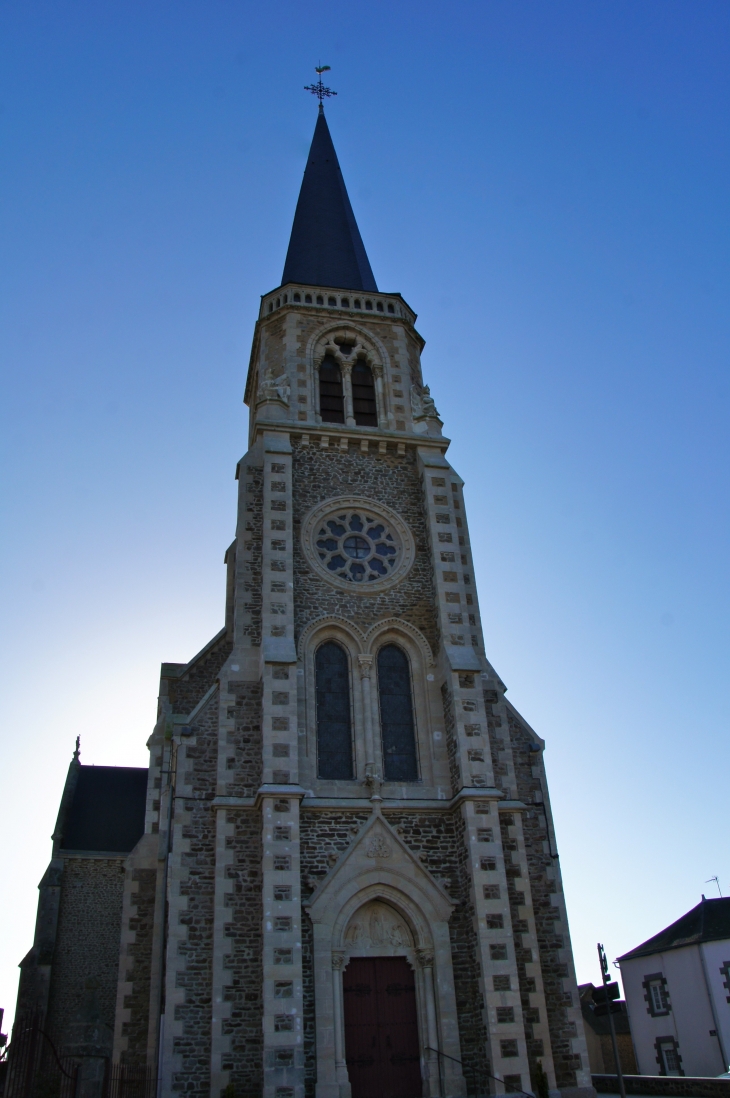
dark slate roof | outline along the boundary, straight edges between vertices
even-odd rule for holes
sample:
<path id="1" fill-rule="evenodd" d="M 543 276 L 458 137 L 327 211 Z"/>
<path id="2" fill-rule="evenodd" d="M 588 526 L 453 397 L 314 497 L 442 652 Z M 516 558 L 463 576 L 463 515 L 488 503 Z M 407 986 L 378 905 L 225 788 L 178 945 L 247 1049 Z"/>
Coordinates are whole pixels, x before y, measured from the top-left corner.
<path id="1" fill-rule="evenodd" d="M 708 941 L 730 939 L 730 898 L 707 899 L 703 898 L 700 903 L 667 928 L 618 959 L 620 961 L 646 956 Z"/>
<path id="2" fill-rule="evenodd" d="M 148 770 L 143 768 L 92 766 L 79 766 L 71 801 L 63 824 L 60 845 L 61 850 L 103 851 L 129 853 L 144 833 L 145 807 Z"/>
<path id="3" fill-rule="evenodd" d="M 377 288 L 352 209 L 324 113 L 320 109 L 298 200 L 281 284 L 293 282 L 361 291 L 377 292 Z"/>

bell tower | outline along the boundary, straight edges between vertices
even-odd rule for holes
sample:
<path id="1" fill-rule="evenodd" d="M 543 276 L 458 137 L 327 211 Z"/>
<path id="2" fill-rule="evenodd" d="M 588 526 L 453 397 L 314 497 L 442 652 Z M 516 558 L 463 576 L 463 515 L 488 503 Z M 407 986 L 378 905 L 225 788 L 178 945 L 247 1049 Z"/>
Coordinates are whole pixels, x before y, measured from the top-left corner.
<path id="1" fill-rule="evenodd" d="M 239 495 L 237 533 L 229 551 L 226 626 L 188 665 L 163 665 L 159 718 L 152 740 L 146 835 L 130 859 L 125 896 L 115 1058 L 161 1065 L 160 1093 L 273 1098 L 409 1098 L 534 1092 L 542 1082 L 573 1097 L 592 1090 L 543 760 L 543 743 L 505 698 L 505 687 L 486 656 L 460 475 L 451 467 L 441 419 L 422 375 L 416 315 L 400 294 L 379 291 L 359 232 L 320 101 L 280 286 L 261 297 L 244 398 L 250 410 L 249 448 L 236 467 Z M 144 949 L 134 928 L 149 926 Z"/>
<path id="2" fill-rule="evenodd" d="M 250 415 L 250 451 L 239 465 L 240 515 L 236 541 L 234 658 L 240 669 L 240 690 L 261 697 L 262 780 L 254 795 L 261 820 L 263 881 L 262 998 L 265 1098 L 288 1098 L 314 1086 L 317 1098 L 345 1098 L 387 1089 L 386 1044 L 397 1038 L 357 1025 L 356 994 L 346 980 L 350 960 L 395 956 L 394 934 L 372 933 L 377 904 L 398 927 L 415 988 L 417 1044 L 400 1052 L 418 1061 L 412 1094 L 478 1094 L 534 1087 L 539 1062 L 553 1088 L 590 1084 L 542 761 L 542 743 L 507 703 L 504 686 L 485 656 L 461 478 L 449 464 L 441 420 L 422 376 L 416 315 L 399 294 L 378 291 L 351 207 L 321 104 L 280 287 L 263 296 L 245 393 Z M 222 776 L 236 783 L 239 759 Z"/>

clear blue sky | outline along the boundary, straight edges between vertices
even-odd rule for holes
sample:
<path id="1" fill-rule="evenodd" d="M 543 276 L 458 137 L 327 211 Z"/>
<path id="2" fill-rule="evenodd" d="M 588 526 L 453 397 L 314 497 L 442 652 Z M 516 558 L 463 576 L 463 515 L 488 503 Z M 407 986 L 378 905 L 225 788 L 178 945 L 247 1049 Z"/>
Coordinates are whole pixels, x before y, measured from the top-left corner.
<path id="1" fill-rule="evenodd" d="M 259 295 L 278 284 L 317 103 L 302 90 L 319 59 L 332 65 L 328 118 L 373 270 L 382 290 L 400 291 L 419 314 L 426 376 L 453 442 L 450 459 L 464 477 L 488 654 L 509 687 L 509 696 L 548 744 L 546 755 L 579 979 L 596 979 L 595 943 L 600 938 L 614 958 L 694 906 L 713 874 L 730 893 L 728 849 L 728 155 L 730 8 L 726 0 L 485 0 L 477 2 L 328 2 L 5 0 L 0 7 L 2 471 L 2 688 L 0 1006 L 13 1007 L 18 962 L 31 945 L 37 893 L 74 737 L 80 733 L 84 763 L 145 765 L 161 661 L 187 661 L 223 625 L 224 550 L 235 529 L 235 464 L 246 448 L 245 374 Z"/>

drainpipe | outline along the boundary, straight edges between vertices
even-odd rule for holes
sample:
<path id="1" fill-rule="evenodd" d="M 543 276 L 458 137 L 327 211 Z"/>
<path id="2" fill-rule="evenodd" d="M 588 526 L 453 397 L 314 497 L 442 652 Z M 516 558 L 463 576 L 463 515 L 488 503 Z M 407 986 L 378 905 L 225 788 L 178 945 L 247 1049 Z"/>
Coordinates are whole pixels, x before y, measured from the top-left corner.
<path id="1" fill-rule="evenodd" d="M 709 1001 L 716 1034 L 724 1067 L 724 1070 L 730 1070 L 726 1053 L 723 1045 L 720 1026 L 711 989 L 703 947 L 703 943 L 700 942 L 698 946 L 705 985 L 707 994 Z"/>

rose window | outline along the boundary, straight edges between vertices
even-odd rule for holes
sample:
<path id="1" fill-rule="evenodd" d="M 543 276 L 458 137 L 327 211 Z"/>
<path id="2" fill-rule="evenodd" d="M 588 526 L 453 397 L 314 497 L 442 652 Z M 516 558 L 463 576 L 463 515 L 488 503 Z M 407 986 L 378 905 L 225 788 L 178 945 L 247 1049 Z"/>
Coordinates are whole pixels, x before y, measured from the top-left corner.
<path id="1" fill-rule="evenodd" d="M 401 557 L 401 546 L 396 534 L 383 519 L 364 509 L 342 511 L 326 518 L 319 524 L 315 532 L 314 543 L 318 557 L 326 570 L 334 576 L 352 583 L 369 583 L 383 580 L 392 574 Z"/>

